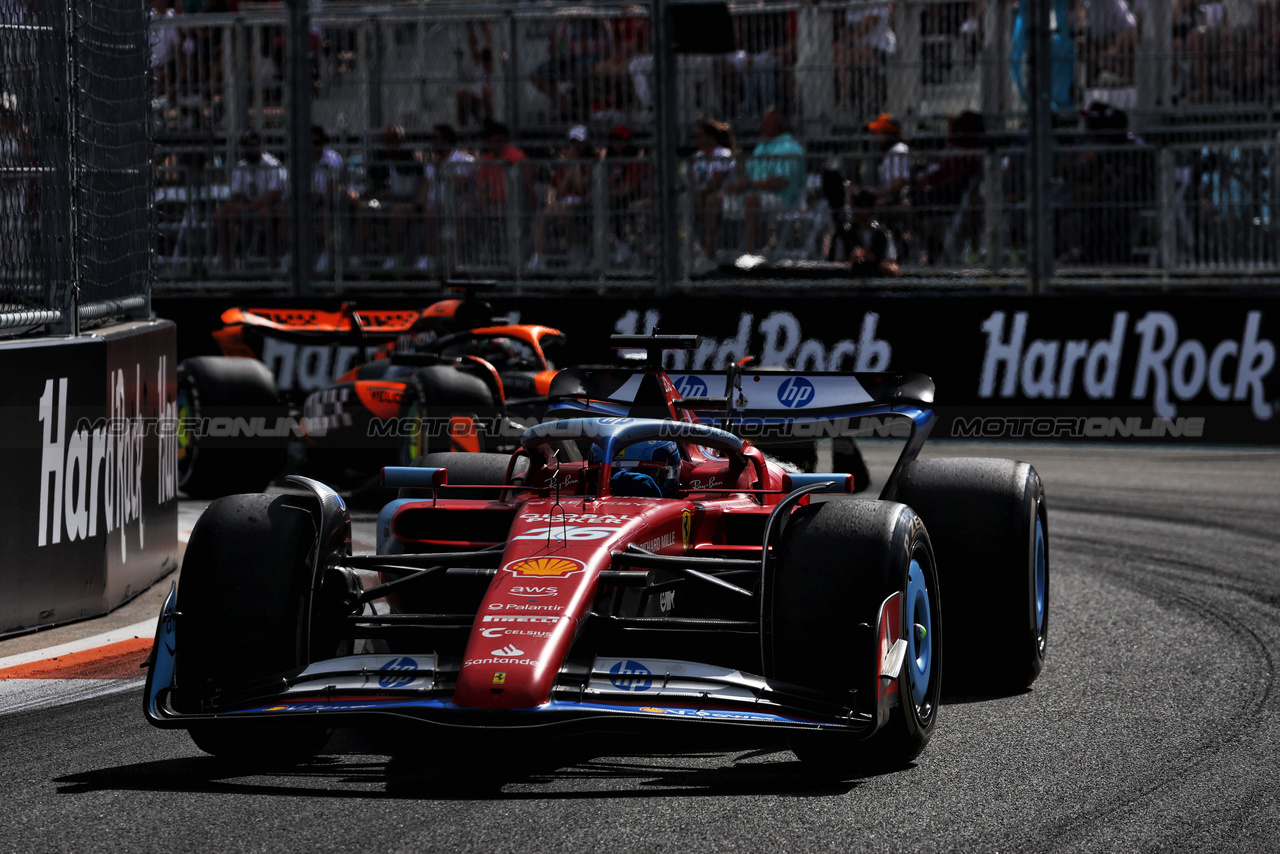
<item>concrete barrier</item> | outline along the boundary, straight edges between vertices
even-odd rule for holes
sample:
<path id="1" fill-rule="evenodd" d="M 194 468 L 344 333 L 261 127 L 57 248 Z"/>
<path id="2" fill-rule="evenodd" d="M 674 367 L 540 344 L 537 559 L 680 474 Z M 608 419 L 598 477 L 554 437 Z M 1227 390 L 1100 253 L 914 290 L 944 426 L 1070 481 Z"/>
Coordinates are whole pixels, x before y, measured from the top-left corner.
<path id="1" fill-rule="evenodd" d="M 0 635 L 101 615 L 124 603 L 177 566 L 176 413 L 176 328 L 171 321 L 146 321 L 113 325 L 73 339 L 25 339 L 0 343 L 0 522 L 0 540 L 4 547 L 0 571 Z"/>

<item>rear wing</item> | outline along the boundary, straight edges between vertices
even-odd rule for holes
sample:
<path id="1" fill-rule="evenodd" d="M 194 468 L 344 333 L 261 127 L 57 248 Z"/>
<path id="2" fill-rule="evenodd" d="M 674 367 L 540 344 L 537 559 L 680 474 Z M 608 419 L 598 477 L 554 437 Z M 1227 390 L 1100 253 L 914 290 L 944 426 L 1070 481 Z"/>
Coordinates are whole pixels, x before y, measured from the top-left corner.
<path id="1" fill-rule="evenodd" d="M 731 368 L 727 371 L 665 372 L 660 368 L 581 367 L 558 372 L 550 384 L 548 417 L 565 418 L 577 415 L 608 415 L 618 417 L 665 417 L 714 424 L 738 436 L 758 442 L 808 442 L 827 437 L 866 435 L 865 418 L 904 419 L 910 424 L 905 444 L 881 495 L 890 495 L 903 465 L 916 458 L 935 421 L 933 380 L 924 374 L 885 372 L 789 372 L 777 370 Z"/>
<path id="2" fill-rule="evenodd" d="M 662 371 L 606 367 L 587 367 L 560 371 L 552 381 L 549 394 L 553 402 L 592 401 L 618 408 L 659 402 L 642 398 L 655 395 L 660 387 L 673 407 L 695 413 L 699 421 L 718 421 L 732 425 L 795 424 L 882 414 L 907 414 L 910 409 L 931 409 L 934 401 L 934 381 L 920 373 L 872 372 L 790 372 L 766 369 L 734 369 L 727 371 L 669 372 L 663 373 L 675 391 L 652 379 Z"/>

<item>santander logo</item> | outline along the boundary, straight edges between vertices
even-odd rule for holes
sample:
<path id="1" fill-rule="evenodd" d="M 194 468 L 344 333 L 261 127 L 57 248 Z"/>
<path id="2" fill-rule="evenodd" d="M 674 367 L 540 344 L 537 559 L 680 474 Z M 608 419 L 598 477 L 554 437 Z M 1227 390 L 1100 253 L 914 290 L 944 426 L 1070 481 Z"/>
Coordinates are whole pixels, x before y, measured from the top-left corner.
<path id="1" fill-rule="evenodd" d="M 492 650 L 490 654 L 496 657 L 514 658 L 523 655 L 524 651 L 517 648 L 513 644 L 509 644 L 499 649 Z"/>

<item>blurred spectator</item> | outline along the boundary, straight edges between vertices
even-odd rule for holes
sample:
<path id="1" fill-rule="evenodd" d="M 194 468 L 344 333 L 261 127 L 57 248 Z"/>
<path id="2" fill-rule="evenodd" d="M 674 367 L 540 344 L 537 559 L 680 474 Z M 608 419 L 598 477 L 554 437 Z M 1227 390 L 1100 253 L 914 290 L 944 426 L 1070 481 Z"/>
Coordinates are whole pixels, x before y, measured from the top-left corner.
<path id="1" fill-rule="evenodd" d="M 743 170 L 743 175 L 731 182 L 728 192 L 743 195 L 744 211 L 746 226 L 746 253 L 753 256 L 762 245 L 761 236 L 764 215 L 800 210 L 802 204 L 806 173 L 805 150 L 789 133 L 785 118 L 774 108 L 764 114 L 761 130 L 762 141 L 755 147 Z"/>
<path id="2" fill-rule="evenodd" d="M 735 15 L 733 19 L 739 50 L 728 59 L 735 76 L 731 81 L 730 90 L 733 94 L 733 103 L 729 105 L 730 114 L 753 117 L 764 113 L 771 105 L 782 104 L 784 110 L 792 104 L 789 81 L 789 74 L 795 63 L 795 48 L 797 32 L 797 13 L 793 11 L 753 12 Z"/>
<path id="3" fill-rule="evenodd" d="M 488 259 L 506 254 L 509 235 L 507 228 L 510 212 L 507 191 L 509 178 L 517 197 L 511 200 L 518 214 L 522 215 L 533 208 L 533 174 L 524 151 L 512 144 L 506 124 L 495 121 L 486 121 L 483 129 L 484 143 L 475 172 L 476 182 L 476 216 L 470 219 L 475 231 L 469 235 L 473 242 Z"/>
<path id="4" fill-rule="evenodd" d="M 875 217 L 877 199 L 876 194 L 868 190 L 862 190 L 854 194 L 852 201 L 852 224 L 850 258 L 850 268 L 853 276 L 859 278 L 886 276 L 895 277 L 899 275 L 898 258 L 894 237 L 890 229 Z"/>
<path id="5" fill-rule="evenodd" d="M 1079 151 L 1068 158 L 1062 169 L 1069 200 L 1059 232 L 1064 260 L 1088 263 L 1128 263 L 1132 255 L 1131 216 L 1136 207 L 1149 201 L 1151 176 L 1145 175 L 1136 148 L 1142 141 L 1129 132 L 1127 113 L 1101 102 L 1092 102 L 1081 114 L 1084 131 Z"/>
<path id="6" fill-rule="evenodd" d="M 611 28 L 608 22 L 597 17 L 574 14 L 558 16 L 552 27 L 548 43 L 548 59 L 536 67 L 530 78 L 536 88 L 550 99 L 560 119 L 566 121 L 575 117 L 584 118 L 589 94 L 589 85 L 596 67 L 611 56 L 612 44 Z"/>
<path id="7" fill-rule="evenodd" d="M 926 5 L 920 12 L 921 39 L 922 82 L 926 84 L 945 84 L 955 80 L 954 72 L 957 67 L 967 70 L 974 68 L 982 42 L 981 37 L 984 3 L 965 0 L 947 0 Z"/>
<path id="8" fill-rule="evenodd" d="M 645 153 L 633 143 L 629 126 L 619 124 L 610 129 L 604 157 L 609 204 L 609 215 L 614 229 L 615 245 L 612 263 L 617 266 L 629 263 L 635 254 L 645 230 L 645 221 L 649 206 L 649 168 L 642 158 Z"/>
<path id="9" fill-rule="evenodd" d="M 316 272 L 325 272 L 329 269 L 336 225 L 351 200 L 344 179 L 344 165 L 342 157 L 333 148 L 329 147 L 327 133 L 322 125 L 313 125 L 311 131 L 312 157 L 312 200 L 316 207 L 317 223 L 317 234 L 320 250 L 315 262 Z"/>
<path id="10" fill-rule="evenodd" d="M 1249 35 L 1245 74 L 1246 78 L 1246 92 L 1254 99 L 1274 103 L 1280 93 L 1280 0 L 1266 0 L 1257 6 L 1257 29 Z"/>
<path id="11" fill-rule="evenodd" d="M 476 180 L 479 203 L 492 213 L 499 215 L 505 214 L 507 201 L 506 188 L 506 178 L 507 164 L 526 164 L 516 172 L 516 185 L 521 192 L 520 201 L 522 205 L 532 199 L 532 172 L 528 167 L 526 153 L 511 142 L 507 125 L 496 121 L 486 121 L 483 128 L 484 146 L 479 159 L 481 163 L 476 167 Z"/>
<path id="12" fill-rule="evenodd" d="M 1070 23 L 1075 13 L 1072 7 L 1075 0 L 1052 0 L 1052 16 L 1058 23 L 1051 36 L 1051 107 L 1056 110 L 1072 108 L 1076 102 L 1074 93 L 1075 88 L 1076 45 Z M 1030 3 L 1016 3 L 1009 59 L 1010 76 L 1023 103 L 1030 103 L 1027 89 L 1029 42 L 1031 26 Z"/>
<path id="13" fill-rule="evenodd" d="M 1259 83 L 1258 71 L 1276 67 L 1274 3 L 1254 0 L 1222 0 L 1218 2 L 1193 2 L 1189 0 L 1177 0 L 1173 12 L 1174 29 L 1173 38 L 1175 55 L 1179 57 L 1179 70 L 1183 80 L 1181 91 L 1197 101 L 1208 102 L 1225 96 L 1241 98 L 1252 93 L 1243 87 L 1250 82 Z M 1268 42 L 1271 46 L 1270 54 L 1266 53 Z"/>
<path id="14" fill-rule="evenodd" d="M 435 125 L 431 137 L 431 146 L 424 170 L 425 177 L 420 194 L 419 205 L 425 214 L 426 224 L 426 242 L 425 253 L 419 256 L 416 263 L 416 269 L 430 271 L 437 268 L 439 255 L 438 249 L 440 232 L 445 217 L 469 212 L 473 205 L 475 156 L 460 148 L 457 131 L 450 124 Z"/>
<path id="15" fill-rule="evenodd" d="M 151 69 L 153 73 L 156 98 L 162 109 L 176 105 L 178 80 L 180 72 L 181 38 L 178 27 L 169 24 L 161 25 L 154 23 L 158 17 L 172 23 L 176 17 L 176 11 L 168 0 L 152 0 L 150 12 Z"/>
<path id="16" fill-rule="evenodd" d="M 884 155 L 876 169 L 876 190 L 879 205 L 882 210 L 881 219 L 893 232 L 897 240 L 903 247 L 902 257 L 909 256 L 912 239 L 910 200 L 912 168 L 912 157 L 908 144 L 902 139 L 900 122 L 889 113 L 883 113 L 864 127 L 873 134 L 874 147 Z"/>
<path id="17" fill-rule="evenodd" d="M 727 182 L 732 180 L 736 171 L 736 145 L 729 123 L 701 118 L 696 124 L 694 133 L 697 149 L 690 159 L 689 168 L 696 224 L 694 233 L 701 234 L 703 257 L 694 263 L 699 272 L 710 266 L 715 257 L 717 235 L 720 231 L 724 202 L 723 190 Z"/>
<path id="18" fill-rule="evenodd" d="M 403 126 L 389 125 L 382 130 L 381 144 L 372 154 L 367 172 L 367 184 L 360 203 L 364 214 L 361 219 L 360 242 L 362 253 L 369 253 L 369 229 L 372 223 L 378 225 L 387 242 L 384 269 L 390 270 L 402 265 L 411 248 L 407 236 L 407 230 L 412 223 L 416 233 L 420 214 L 419 195 L 424 179 L 423 166 L 418 156 L 405 145 L 406 136 Z"/>
<path id="19" fill-rule="evenodd" d="M 971 247 L 978 246 L 981 224 L 981 206 L 976 199 L 980 196 L 983 171 L 983 137 L 985 133 L 985 121 L 981 114 L 971 111 L 964 111 L 948 119 L 948 134 L 944 152 L 924 168 L 917 179 L 913 205 L 921 223 L 922 260 L 927 262 L 943 258 L 949 261 L 961 260 L 966 242 Z"/>
<path id="20" fill-rule="evenodd" d="M 595 72 L 604 83 L 605 90 L 592 113 L 596 121 L 620 121 L 630 114 L 636 105 L 645 110 L 652 110 L 654 105 L 652 84 L 653 60 L 650 43 L 651 35 L 651 24 L 645 7 L 638 6 L 625 9 L 623 17 L 612 25 L 613 47 L 612 55 L 597 66 Z"/>
<path id="21" fill-rule="evenodd" d="M 886 64 L 896 52 L 897 40 L 892 26 L 893 4 L 885 4 L 857 5 L 845 12 L 842 28 L 837 28 L 833 54 L 836 73 L 838 98 L 840 103 L 866 111 L 877 108 L 883 101 L 883 75 Z"/>
<path id="22" fill-rule="evenodd" d="M 589 210 L 593 179 L 592 170 L 598 158 L 588 139 L 587 129 L 581 125 L 575 125 L 568 131 L 567 144 L 560 152 L 560 163 L 556 166 L 547 189 L 543 207 L 537 214 L 533 222 L 533 252 L 528 265 L 530 271 L 545 270 L 546 235 L 549 225 L 556 225 L 566 232 L 569 241 L 576 237 L 579 242 L 590 237 L 590 224 L 582 219 L 582 211 Z"/>
<path id="23" fill-rule="evenodd" d="M 1133 56 L 1139 35 L 1138 18 L 1126 0 L 1078 0 L 1076 18 L 1078 38 L 1085 65 L 1087 85 L 1107 87 L 1131 84 L 1133 80 Z"/>
<path id="24" fill-rule="evenodd" d="M 467 128 L 473 121 L 479 124 L 494 117 L 493 102 L 494 60 L 492 31 L 488 21 L 466 23 L 468 47 L 471 63 L 464 84 L 456 90 L 458 128 Z M 483 35 L 483 46 L 476 31 Z"/>
<path id="25" fill-rule="evenodd" d="M 216 262 L 223 269 L 229 269 L 233 238 L 238 236 L 249 245 L 259 233 L 264 238 L 268 263 L 274 267 L 277 262 L 281 224 L 285 211 L 284 204 L 287 197 L 287 171 L 274 156 L 264 151 L 260 136 L 254 130 L 247 130 L 241 136 L 239 142 L 240 159 L 230 174 L 230 198 L 217 208 L 214 216 L 219 252 Z M 246 246 L 246 255 L 253 247 Z"/>

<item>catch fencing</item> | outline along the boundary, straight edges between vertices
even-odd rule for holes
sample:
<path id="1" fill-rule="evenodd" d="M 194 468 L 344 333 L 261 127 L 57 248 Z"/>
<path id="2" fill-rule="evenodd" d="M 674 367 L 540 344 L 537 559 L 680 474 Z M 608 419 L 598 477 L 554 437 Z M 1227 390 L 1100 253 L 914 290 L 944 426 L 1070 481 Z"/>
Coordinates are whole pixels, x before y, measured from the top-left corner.
<path id="1" fill-rule="evenodd" d="M 0 5 L 0 336 L 42 329 L 73 333 L 83 324 L 147 313 L 152 278 L 151 187 L 154 178 L 149 117 L 149 37 L 147 11 L 141 4 L 119 0 L 60 2 L 33 0 Z"/>

